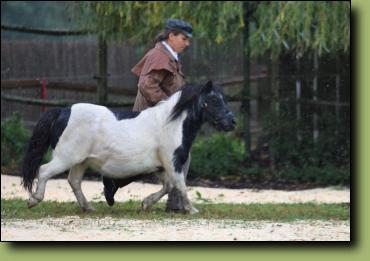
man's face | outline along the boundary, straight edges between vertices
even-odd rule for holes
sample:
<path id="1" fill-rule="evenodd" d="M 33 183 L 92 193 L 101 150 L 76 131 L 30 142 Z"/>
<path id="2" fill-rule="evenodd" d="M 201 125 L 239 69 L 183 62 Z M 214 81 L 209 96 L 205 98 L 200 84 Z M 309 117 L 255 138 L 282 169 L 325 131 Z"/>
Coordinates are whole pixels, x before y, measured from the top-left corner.
<path id="1" fill-rule="evenodd" d="M 168 43 L 171 47 L 176 53 L 181 53 L 184 49 L 190 45 L 190 39 L 184 35 L 185 34 L 180 33 L 176 35 L 173 33 L 171 33 L 169 34 Z"/>

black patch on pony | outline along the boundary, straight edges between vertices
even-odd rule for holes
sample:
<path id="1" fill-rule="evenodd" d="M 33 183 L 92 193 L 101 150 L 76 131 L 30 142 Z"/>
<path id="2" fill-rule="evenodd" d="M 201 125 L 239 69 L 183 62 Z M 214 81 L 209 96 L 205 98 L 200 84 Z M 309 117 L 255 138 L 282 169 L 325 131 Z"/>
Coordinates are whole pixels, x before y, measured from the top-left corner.
<path id="1" fill-rule="evenodd" d="M 65 108 L 61 109 L 59 116 L 56 120 L 52 126 L 51 135 L 50 146 L 53 148 L 51 149 L 55 149 L 60 137 L 65 129 L 68 123 L 70 116 L 71 112 L 71 108 L 69 107 L 67 108 Z"/>
<path id="2" fill-rule="evenodd" d="M 203 122 L 200 105 L 198 100 L 203 90 L 208 91 L 208 88 L 212 88 L 212 82 L 208 82 L 205 87 L 207 89 L 203 89 L 204 87 L 200 85 L 185 85 L 182 89 L 181 95 L 171 114 L 170 120 L 176 120 L 180 116 L 182 112 L 187 111 L 188 114 L 183 123 L 183 131 L 182 144 L 175 150 L 173 159 L 174 167 L 176 172 L 181 172 L 184 164 L 185 164 L 188 158 L 191 146 Z"/>
<path id="3" fill-rule="evenodd" d="M 110 178 L 103 176 L 104 191 L 104 195 L 109 206 L 113 206 L 114 202 L 115 204 L 114 196 L 116 192 L 119 188 L 123 187 L 131 183 L 132 182 L 142 178 L 146 175 L 142 174 L 141 174 L 139 175 L 122 179 L 118 179 Z"/>
<path id="4" fill-rule="evenodd" d="M 26 189 L 30 192 L 32 191 L 33 181 L 36 177 L 43 158 L 52 142 L 56 143 L 59 138 L 58 134 L 52 134 L 55 123 L 58 119 L 63 109 L 59 108 L 55 108 L 47 111 L 42 115 L 40 119 L 37 123 L 34 129 L 32 136 L 30 140 L 23 160 L 22 167 L 22 177 L 23 175 L 22 183 L 25 189 Z M 54 128 L 63 128 L 62 123 L 61 126 Z"/>
<path id="5" fill-rule="evenodd" d="M 117 119 L 117 120 L 128 119 L 136 118 L 140 113 L 141 112 L 125 111 L 113 111 L 111 110 L 113 114 L 114 114 Z"/>
<path id="6" fill-rule="evenodd" d="M 191 146 L 201 126 L 202 122 L 200 118 L 197 119 L 188 115 L 184 121 L 183 124 L 183 132 L 182 143 L 175 151 L 173 160 L 176 173 L 177 172 L 181 172 L 183 167 L 186 162 L 188 158 Z"/>
<path id="7" fill-rule="evenodd" d="M 181 95 L 178 101 L 174 107 L 170 116 L 170 121 L 176 120 L 181 114 L 184 111 L 192 107 L 193 104 L 197 97 L 201 94 L 202 90 L 202 86 L 200 85 L 193 85 L 187 84 L 189 85 L 184 85 L 181 89 Z"/>

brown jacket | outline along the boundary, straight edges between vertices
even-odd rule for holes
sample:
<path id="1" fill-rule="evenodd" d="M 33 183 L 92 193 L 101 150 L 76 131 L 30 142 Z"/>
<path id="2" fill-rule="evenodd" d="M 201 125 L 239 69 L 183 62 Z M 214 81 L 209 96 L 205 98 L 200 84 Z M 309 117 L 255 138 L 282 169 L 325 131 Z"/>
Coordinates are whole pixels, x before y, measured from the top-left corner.
<path id="1" fill-rule="evenodd" d="M 181 64 L 175 60 L 165 47 L 161 43 L 157 43 L 154 48 L 149 51 L 131 70 L 135 75 L 139 76 L 138 91 L 133 109 L 133 111 L 141 111 L 156 104 L 160 101 L 166 99 L 179 89 L 179 88 L 185 84 L 184 76 L 181 70 Z"/>

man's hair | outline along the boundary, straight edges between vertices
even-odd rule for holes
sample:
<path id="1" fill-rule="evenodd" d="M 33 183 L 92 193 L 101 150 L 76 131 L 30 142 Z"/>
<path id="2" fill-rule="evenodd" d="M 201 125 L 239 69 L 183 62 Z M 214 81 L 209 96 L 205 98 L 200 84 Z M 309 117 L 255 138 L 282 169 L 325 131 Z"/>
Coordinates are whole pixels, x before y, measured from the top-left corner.
<path id="1" fill-rule="evenodd" d="M 166 30 L 158 34 L 155 39 L 154 44 L 167 40 L 168 40 L 169 36 L 170 33 L 174 33 L 172 34 L 177 35 L 181 33 L 181 31 L 177 30 L 173 30 L 174 29 L 170 30 Z"/>

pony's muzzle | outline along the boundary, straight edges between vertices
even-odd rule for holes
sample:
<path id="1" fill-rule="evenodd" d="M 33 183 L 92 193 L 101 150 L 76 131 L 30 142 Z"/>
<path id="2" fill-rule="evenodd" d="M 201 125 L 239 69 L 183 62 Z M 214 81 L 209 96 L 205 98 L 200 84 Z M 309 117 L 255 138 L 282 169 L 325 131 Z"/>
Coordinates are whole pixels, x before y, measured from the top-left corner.
<path id="1" fill-rule="evenodd" d="M 220 122 L 220 126 L 223 131 L 231 131 L 235 129 L 236 122 L 234 116 L 234 115 L 230 110 Z"/>

